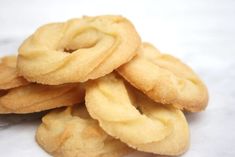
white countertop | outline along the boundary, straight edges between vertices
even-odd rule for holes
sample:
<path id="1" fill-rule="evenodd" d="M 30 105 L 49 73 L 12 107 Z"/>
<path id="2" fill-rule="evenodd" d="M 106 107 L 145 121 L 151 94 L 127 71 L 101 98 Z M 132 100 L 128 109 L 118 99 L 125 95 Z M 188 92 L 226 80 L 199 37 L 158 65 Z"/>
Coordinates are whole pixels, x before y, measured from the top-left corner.
<path id="1" fill-rule="evenodd" d="M 24 39 L 34 31 L 39 26 L 48 22 L 64 21 L 73 17 L 79 17 L 83 15 L 116 14 L 120 14 L 130 19 L 135 25 L 143 40 L 151 42 L 157 46 L 160 50 L 170 53 L 180 58 L 188 64 L 198 73 L 208 86 L 210 95 L 209 105 L 206 111 L 200 113 L 190 114 L 186 114 L 191 130 L 191 147 L 182 157 L 235 157 L 235 69 L 235 0 L 200 0 L 196 1 L 180 0 L 163 1 L 149 0 L 138 0 L 120 1 L 100 0 L 96 1 L 86 0 L 82 1 L 70 0 L 63 1 L 57 0 L 40 0 L 36 1 L 30 0 L 0 0 L 0 56 L 17 52 L 18 47 Z M 25 116 L 21 117 L 22 121 L 18 122 L 19 117 L 15 116 L 0 116 L 0 156 L 3 157 L 47 157 L 48 155 L 35 143 L 34 139 L 35 129 L 39 123 L 38 114 L 33 116 Z M 147 154 L 136 154 L 136 156 L 151 156 Z"/>

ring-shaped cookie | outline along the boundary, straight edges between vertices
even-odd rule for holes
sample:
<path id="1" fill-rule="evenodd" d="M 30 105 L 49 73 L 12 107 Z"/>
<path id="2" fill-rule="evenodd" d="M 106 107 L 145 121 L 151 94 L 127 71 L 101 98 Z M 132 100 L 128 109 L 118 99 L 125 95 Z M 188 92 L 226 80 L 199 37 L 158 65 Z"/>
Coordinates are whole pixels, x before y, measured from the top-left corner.
<path id="1" fill-rule="evenodd" d="M 36 138 L 39 145 L 45 150 L 49 153 L 56 157 L 121 157 L 126 154 L 130 153 L 133 150 L 123 143 L 113 138 L 104 132 L 99 126 L 98 122 L 92 119 L 87 112 L 85 106 L 75 106 L 64 109 L 60 109 L 54 110 L 42 118 L 42 123 L 39 127 L 36 134 Z"/>
<path id="2" fill-rule="evenodd" d="M 171 106 L 166 107 L 153 101 L 129 85 L 124 83 L 121 77 L 114 74 L 110 74 L 103 77 L 89 82 L 86 86 L 85 102 L 89 113 L 90 113 L 91 117 L 98 120 L 101 127 L 110 135 L 122 141 L 128 145 L 138 150 L 148 152 L 165 155 L 179 155 L 187 150 L 189 143 L 189 134 L 188 125 L 183 113 L 179 110 Z"/>
<path id="3" fill-rule="evenodd" d="M 140 38 L 131 22 L 125 18 L 120 16 L 98 16 L 96 17 L 84 17 L 80 19 L 73 19 L 63 23 L 54 23 L 45 25 L 41 27 L 23 43 L 19 49 L 18 64 L 19 71 L 27 80 L 44 84 L 55 85 L 66 83 L 79 82 L 84 82 L 90 79 L 95 79 L 105 75 L 127 62 L 136 55 L 136 51 L 140 45 Z"/>
<path id="4" fill-rule="evenodd" d="M 120 67 L 117 71 L 130 83 L 135 87 L 140 90 L 147 95 L 152 99 L 157 102 L 164 104 L 171 104 L 180 109 L 185 109 L 189 111 L 196 112 L 200 111 L 206 108 L 208 101 L 208 92 L 206 87 L 200 79 L 192 70 L 192 69 L 183 63 L 178 59 L 170 55 L 160 53 L 155 47 L 147 43 L 143 43 L 142 48 L 138 52 L 137 56 L 134 57 L 131 61 L 124 65 Z"/>

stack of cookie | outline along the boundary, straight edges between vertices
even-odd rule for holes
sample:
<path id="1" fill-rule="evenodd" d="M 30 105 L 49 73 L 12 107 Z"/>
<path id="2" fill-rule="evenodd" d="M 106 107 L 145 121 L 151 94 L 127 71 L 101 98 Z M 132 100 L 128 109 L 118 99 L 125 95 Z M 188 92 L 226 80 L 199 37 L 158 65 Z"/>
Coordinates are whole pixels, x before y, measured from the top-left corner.
<path id="1" fill-rule="evenodd" d="M 52 109 L 47 115 L 42 118 L 42 123 L 39 127 L 36 134 L 36 140 L 42 148 L 53 156 L 62 157 L 120 157 L 136 150 L 163 155 L 179 155 L 185 152 L 189 145 L 189 129 L 183 111 L 198 112 L 204 110 L 208 101 L 208 95 L 207 88 L 196 74 L 189 67 L 173 56 L 162 53 L 151 44 L 142 42 L 136 30 L 129 20 L 120 16 L 99 16 L 95 17 L 85 17 L 77 19 L 73 19 L 63 23 L 53 23 L 42 26 L 37 31 L 24 41 L 19 50 L 18 57 L 11 56 L 2 58 L 0 62 L 0 114 L 13 113 L 32 113 Z"/>

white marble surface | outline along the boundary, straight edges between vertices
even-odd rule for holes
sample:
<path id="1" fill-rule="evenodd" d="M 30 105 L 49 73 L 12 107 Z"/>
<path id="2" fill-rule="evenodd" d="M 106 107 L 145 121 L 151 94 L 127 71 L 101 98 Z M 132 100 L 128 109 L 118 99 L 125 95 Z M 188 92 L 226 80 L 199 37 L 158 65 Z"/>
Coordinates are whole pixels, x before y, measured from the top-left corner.
<path id="1" fill-rule="evenodd" d="M 191 129 L 191 147 L 184 157 L 235 157 L 235 87 L 234 83 L 235 77 L 235 0 L 200 0 L 196 1 L 182 0 L 161 1 L 155 0 L 140 0 L 118 1 L 102 0 L 96 1 L 86 0 L 82 1 L 70 0 L 63 1 L 57 0 L 40 0 L 36 1 L 30 0 L 0 0 L 0 56 L 17 52 L 17 49 L 23 40 L 39 26 L 45 23 L 55 21 L 62 21 L 74 17 L 78 17 L 82 15 L 115 14 L 121 14 L 132 20 L 141 35 L 143 40 L 152 42 L 161 50 L 176 55 L 192 67 L 202 78 L 208 86 L 210 94 L 210 100 L 208 108 L 205 112 L 194 114 L 187 114 L 187 118 Z M 35 127 L 39 124 L 38 115 L 32 117 L 24 116 L 22 122 L 18 123 L 19 117 L 0 116 L 0 157 L 44 157 L 49 156 L 39 148 L 34 140 Z M 135 156 L 151 156 L 147 154 L 136 154 Z M 9 121 L 11 125 L 6 126 Z"/>

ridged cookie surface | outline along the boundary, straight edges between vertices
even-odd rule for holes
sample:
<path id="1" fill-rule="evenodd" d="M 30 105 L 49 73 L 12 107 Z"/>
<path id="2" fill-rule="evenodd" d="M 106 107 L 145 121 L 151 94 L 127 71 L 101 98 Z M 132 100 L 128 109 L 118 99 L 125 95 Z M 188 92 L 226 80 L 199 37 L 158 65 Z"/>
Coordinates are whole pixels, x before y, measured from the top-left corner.
<path id="1" fill-rule="evenodd" d="M 122 141 L 132 147 L 138 150 L 148 152 L 164 155 L 179 155 L 187 150 L 189 143 L 189 132 L 188 125 L 183 113 L 181 111 L 170 106 L 167 107 L 164 105 L 154 102 L 144 95 L 129 85 L 124 83 L 123 79 L 121 77 L 114 74 L 110 74 L 103 77 L 89 82 L 86 87 L 86 92 L 85 101 L 88 111 L 93 118 L 98 120 L 101 127 L 110 135 Z"/>
<path id="2" fill-rule="evenodd" d="M 55 85 L 66 83 L 79 82 L 84 82 L 90 79 L 95 79 L 111 72 L 121 65 L 127 62 L 136 55 L 136 51 L 140 45 L 140 38 L 131 22 L 125 18 L 120 16 L 111 16 L 107 16 L 85 17 L 77 19 L 73 19 L 63 23 L 53 23 L 45 25 L 41 27 L 23 43 L 19 49 L 18 64 L 19 72 L 27 79 L 33 82 L 36 82 L 44 84 Z"/>
<path id="3" fill-rule="evenodd" d="M 65 106 L 70 106 L 76 103 L 79 103 L 83 101 L 84 97 L 84 92 L 82 88 L 81 88 L 79 84 L 72 84 L 64 85 L 50 86 L 31 83 L 27 85 L 15 88 L 5 91 L 4 90 L 2 94 L 0 97 L 0 114 L 13 113 L 29 113 L 38 112 L 46 110 L 60 107 Z"/>
<path id="4" fill-rule="evenodd" d="M 113 138 L 108 135 L 99 127 L 98 122 L 90 118 L 89 114 L 84 106 L 76 106 L 72 107 L 69 107 L 65 109 L 60 109 L 54 110 L 50 113 L 43 117 L 42 122 L 37 131 L 36 136 L 37 141 L 42 148 L 52 155 L 56 157 L 121 157 L 126 154 L 132 151 L 129 147 L 120 141 Z"/>
<path id="5" fill-rule="evenodd" d="M 130 83 L 135 87 L 140 90 L 147 95 L 152 99 L 157 102 L 164 104 L 171 104 L 180 109 L 185 109 L 189 111 L 196 112 L 200 111 L 206 108 L 208 101 L 208 95 L 207 88 L 197 75 L 192 71 L 192 69 L 183 63 L 178 59 L 170 55 L 160 53 L 155 47 L 148 43 L 144 43 L 139 51 L 137 56 L 133 58 L 130 62 L 120 67 L 117 71 Z"/>

